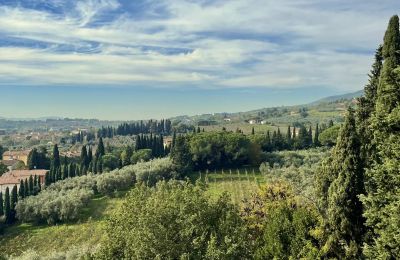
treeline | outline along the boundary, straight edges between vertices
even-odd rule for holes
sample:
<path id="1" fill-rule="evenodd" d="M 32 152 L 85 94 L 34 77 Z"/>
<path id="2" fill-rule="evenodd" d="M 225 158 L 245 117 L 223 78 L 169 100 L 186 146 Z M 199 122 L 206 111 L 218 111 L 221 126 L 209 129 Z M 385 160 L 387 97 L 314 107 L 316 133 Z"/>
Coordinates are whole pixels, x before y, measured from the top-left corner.
<path id="1" fill-rule="evenodd" d="M 97 133 L 97 136 L 105 138 L 106 137 L 111 138 L 116 135 L 120 135 L 125 136 L 130 135 L 149 134 L 168 135 L 172 133 L 172 124 L 170 120 L 166 119 L 167 120 L 159 120 L 161 121 L 154 120 L 150 120 L 146 122 L 142 121 L 138 122 L 127 123 L 123 123 L 119 125 L 115 128 L 110 126 L 100 128 Z"/>
<path id="2" fill-rule="evenodd" d="M 265 160 L 266 153 L 275 151 L 304 149 L 321 146 L 319 139 L 320 130 L 318 125 L 316 125 L 314 134 L 311 125 L 308 129 L 302 125 L 298 130 L 294 127 L 288 127 L 286 134 L 282 134 L 279 129 L 271 133 L 269 130 L 266 134 L 257 134 L 253 131 L 252 135 L 245 135 L 239 131 L 233 132 L 222 131 L 220 132 L 205 132 L 197 131 L 193 134 L 173 136 L 171 152 L 171 157 L 175 163 L 185 171 L 238 167 L 249 164 L 256 165 Z"/>
<path id="3" fill-rule="evenodd" d="M 3 218 L 5 224 L 13 224 L 16 220 L 16 212 L 15 208 L 19 200 L 21 200 L 30 196 L 34 196 L 38 194 L 42 189 L 39 177 L 37 175 L 33 176 L 31 175 L 30 177 L 20 181 L 19 189 L 15 184 L 11 190 L 11 192 L 8 186 L 5 191 L 4 198 L 2 192 L 0 192 L 0 218 Z"/>

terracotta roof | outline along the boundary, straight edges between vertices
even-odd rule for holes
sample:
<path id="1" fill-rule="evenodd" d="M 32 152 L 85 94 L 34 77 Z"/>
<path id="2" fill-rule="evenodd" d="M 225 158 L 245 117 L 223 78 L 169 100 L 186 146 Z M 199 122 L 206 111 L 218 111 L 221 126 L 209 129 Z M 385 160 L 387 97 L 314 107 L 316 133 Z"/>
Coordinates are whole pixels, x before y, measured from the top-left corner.
<path id="1" fill-rule="evenodd" d="M 33 176 L 37 175 L 38 176 L 45 176 L 48 171 L 49 170 L 12 170 L 14 171 L 4 173 L 0 178 L 0 185 L 9 184 L 19 184 L 20 180 L 24 180 L 28 178 L 32 175 Z"/>

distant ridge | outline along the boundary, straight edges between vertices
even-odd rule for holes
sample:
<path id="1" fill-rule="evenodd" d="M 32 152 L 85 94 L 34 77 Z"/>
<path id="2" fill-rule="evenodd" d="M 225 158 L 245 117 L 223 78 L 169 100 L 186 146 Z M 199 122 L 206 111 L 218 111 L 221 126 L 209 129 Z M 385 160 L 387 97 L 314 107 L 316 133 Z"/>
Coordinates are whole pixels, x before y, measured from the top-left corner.
<path id="1" fill-rule="evenodd" d="M 364 93 L 364 91 L 362 90 L 358 90 L 360 91 L 339 95 L 329 96 L 315 101 L 309 104 L 310 105 L 315 105 L 321 103 L 333 102 L 336 101 L 344 99 L 351 99 L 359 97 L 363 95 Z"/>

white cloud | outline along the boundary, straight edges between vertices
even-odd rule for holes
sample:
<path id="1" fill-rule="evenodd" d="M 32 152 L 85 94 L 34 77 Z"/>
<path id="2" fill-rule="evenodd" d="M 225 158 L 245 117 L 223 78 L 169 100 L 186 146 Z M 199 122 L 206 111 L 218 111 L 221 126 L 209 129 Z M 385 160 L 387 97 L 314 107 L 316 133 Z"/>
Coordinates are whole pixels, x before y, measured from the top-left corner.
<path id="1" fill-rule="evenodd" d="M 154 0 L 144 1 L 147 8 L 140 19 L 117 0 L 88 0 L 76 2 L 75 7 L 62 14 L 39 10 L 0 6 L 0 35 L 47 43 L 47 47 L 24 46 L 12 47 L 6 46 L 0 47 L 0 80 L 4 83 L 32 84 L 127 85 L 162 85 L 169 86 L 191 84 L 207 87 L 286 87 L 322 86 L 351 90 L 360 89 L 364 83 L 372 58 L 371 53 L 380 42 L 387 22 L 395 2 L 388 3 L 388 8 L 379 7 L 371 1 L 327 1 L 322 4 L 318 1 L 277 1 L 255 0 L 213 1 L 166 0 L 162 2 Z M 77 49 L 92 45 L 87 42 L 96 42 L 93 52 L 81 53 Z M 107 14 L 117 10 L 120 14 L 109 20 Z M 61 45 L 75 46 L 65 51 L 58 50 Z M 102 20 L 101 25 L 91 26 L 93 22 Z M 177 49 L 188 49 L 186 52 L 173 52 Z M 166 14 L 159 14 L 162 8 Z"/>

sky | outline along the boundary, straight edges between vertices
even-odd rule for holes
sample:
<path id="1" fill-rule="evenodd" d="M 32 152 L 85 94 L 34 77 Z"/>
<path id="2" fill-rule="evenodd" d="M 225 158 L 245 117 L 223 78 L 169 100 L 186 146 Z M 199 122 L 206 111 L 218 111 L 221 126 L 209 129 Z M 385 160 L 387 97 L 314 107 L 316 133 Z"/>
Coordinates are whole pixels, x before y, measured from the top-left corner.
<path id="1" fill-rule="evenodd" d="M 54 116 L 123 120 L 155 118 L 218 112 L 236 112 L 266 107 L 307 103 L 322 97 L 360 90 L 366 82 L 375 50 L 382 40 L 389 18 L 400 9 L 400 2 L 396 0 L 375 1 L 371 0 L 279 0 L 115 0 L 0 0 L 0 117 L 18 118 Z"/>

